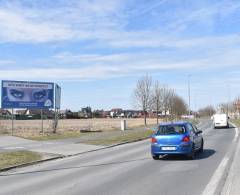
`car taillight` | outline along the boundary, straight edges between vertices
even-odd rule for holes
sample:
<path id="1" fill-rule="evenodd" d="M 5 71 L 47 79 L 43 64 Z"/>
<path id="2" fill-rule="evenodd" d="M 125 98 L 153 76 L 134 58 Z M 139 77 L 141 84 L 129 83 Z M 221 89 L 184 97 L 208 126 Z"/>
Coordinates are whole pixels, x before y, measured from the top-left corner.
<path id="1" fill-rule="evenodd" d="M 189 142 L 190 140 L 189 136 L 184 136 L 186 137 L 183 137 L 182 141 L 185 142 Z"/>
<path id="2" fill-rule="evenodd" d="M 156 143 L 157 141 L 157 139 L 153 137 L 152 139 L 151 137 L 151 143 Z"/>

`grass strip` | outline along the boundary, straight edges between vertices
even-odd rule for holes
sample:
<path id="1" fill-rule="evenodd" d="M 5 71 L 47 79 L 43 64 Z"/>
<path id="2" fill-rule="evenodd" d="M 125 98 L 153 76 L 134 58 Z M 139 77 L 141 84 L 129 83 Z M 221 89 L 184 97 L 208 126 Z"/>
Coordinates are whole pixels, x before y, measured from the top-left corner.
<path id="1" fill-rule="evenodd" d="M 87 144 L 100 145 L 109 145 L 118 144 L 126 142 L 136 141 L 142 139 L 148 138 L 155 132 L 151 130 L 147 130 L 145 131 L 141 131 L 127 132 L 126 134 L 124 131 L 122 135 L 120 135 L 111 137 L 107 137 L 104 139 L 103 139 L 90 140 L 83 142 Z"/>
<path id="2" fill-rule="evenodd" d="M 240 127 L 240 119 L 231 119 L 231 122 L 235 124 L 236 125 L 238 126 L 236 127 Z"/>
<path id="3" fill-rule="evenodd" d="M 30 163 L 39 160 L 43 159 L 42 158 L 42 157 L 39 153 L 35 152 L 27 151 L 16 151 L 12 152 L 1 152 L 0 155 L 0 169 L 6 168 L 8 167 L 15 166 L 27 163 Z"/>

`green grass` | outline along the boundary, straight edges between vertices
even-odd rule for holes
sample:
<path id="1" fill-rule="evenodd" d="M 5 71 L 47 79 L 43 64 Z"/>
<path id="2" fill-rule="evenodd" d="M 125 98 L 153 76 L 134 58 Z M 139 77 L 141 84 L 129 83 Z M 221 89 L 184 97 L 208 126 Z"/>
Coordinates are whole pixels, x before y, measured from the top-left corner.
<path id="1" fill-rule="evenodd" d="M 150 135 L 153 134 L 154 131 L 150 130 L 145 130 L 147 131 L 141 131 L 127 132 L 126 134 L 124 131 L 122 135 L 120 135 L 111 137 L 103 139 L 93 140 L 85 141 L 84 143 L 88 144 L 99 145 L 110 145 L 122 143 L 126 142 L 137 141 L 137 140 L 149 138 Z"/>
<path id="2" fill-rule="evenodd" d="M 82 133 L 75 131 L 77 132 L 71 131 L 66 131 L 62 133 L 40 134 L 34 135 L 20 135 L 18 136 L 26 139 L 28 139 L 38 141 L 57 140 L 60 139 L 75 138 L 83 136 L 81 135 L 85 135 L 88 133 Z"/>
<path id="3" fill-rule="evenodd" d="M 23 164 L 28 163 L 35 162 L 33 161 L 41 160 L 42 158 L 42 157 L 39 153 L 28 151 L 16 151 L 14 152 L 1 152 L 0 155 L 0 169 L 6 168 L 9 167 Z"/>

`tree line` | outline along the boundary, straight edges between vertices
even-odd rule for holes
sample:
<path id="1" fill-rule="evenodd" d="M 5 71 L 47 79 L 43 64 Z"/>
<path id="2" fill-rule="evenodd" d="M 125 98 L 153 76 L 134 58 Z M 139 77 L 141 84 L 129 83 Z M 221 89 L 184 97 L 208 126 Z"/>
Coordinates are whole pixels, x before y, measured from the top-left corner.
<path id="1" fill-rule="evenodd" d="M 160 111 L 164 113 L 165 117 L 167 117 L 167 113 L 169 113 L 171 119 L 175 118 L 173 117 L 178 117 L 182 115 L 187 113 L 188 107 L 186 103 L 183 98 L 178 95 L 173 88 L 171 88 L 164 84 L 160 84 L 160 82 L 158 81 L 153 81 L 152 77 L 148 75 L 141 77 L 137 82 L 136 86 L 134 90 L 132 99 L 135 107 L 142 110 L 144 114 L 144 123 L 146 126 L 147 122 L 147 112 L 151 110 L 152 111 L 156 112 L 157 118 L 157 123 L 159 123 L 159 115 Z"/>

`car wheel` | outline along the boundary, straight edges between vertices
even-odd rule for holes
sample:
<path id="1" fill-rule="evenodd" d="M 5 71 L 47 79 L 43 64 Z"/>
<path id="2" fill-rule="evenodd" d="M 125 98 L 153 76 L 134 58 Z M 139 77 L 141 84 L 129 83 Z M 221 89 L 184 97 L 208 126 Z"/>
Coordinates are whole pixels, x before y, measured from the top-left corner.
<path id="1" fill-rule="evenodd" d="M 191 152 L 187 155 L 187 157 L 189 160 L 193 160 L 195 157 L 195 148 L 193 144 Z"/>
<path id="2" fill-rule="evenodd" d="M 157 155 L 153 155 L 152 157 L 154 160 L 158 160 L 159 158 L 159 156 Z"/>
<path id="3" fill-rule="evenodd" d="M 201 146 L 199 150 L 200 153 L 202 153 L 204 148 L 204 140 L 202 138 Z"/>

